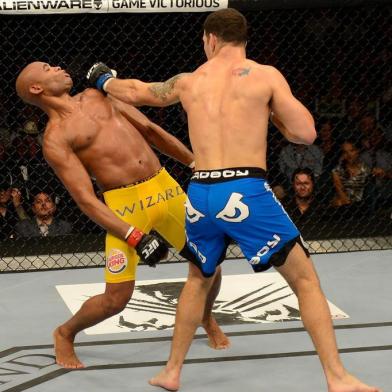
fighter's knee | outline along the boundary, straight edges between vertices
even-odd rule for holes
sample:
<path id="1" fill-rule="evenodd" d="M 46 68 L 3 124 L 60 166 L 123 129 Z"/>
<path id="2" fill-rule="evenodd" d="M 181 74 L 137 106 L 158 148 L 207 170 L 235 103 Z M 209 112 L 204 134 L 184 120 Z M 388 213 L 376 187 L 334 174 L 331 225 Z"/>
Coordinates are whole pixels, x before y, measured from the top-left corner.
<path id="1" fill-rule="evenodd" d="M 292 282 L 291 287 L 293 291 L 297 296 L 302 293 L 310 292 L 314 292 L 317 290 L 321 290 L 320 282 L 317 276 L 318 275 L 311 274 L 307 275 L 298 277 L 293 281 Z"/>
<path id="2" fill-rule="evenodd" d="M 126 292 L 120 292 L 122 293 L 110 294 L 106 294 L 104 295 L 103 306 L 105 313 L 109 316 L 113 316 L 121 312 L 126 306 L 130 300 L 131 298 L 132 293 Z"/>
<path id="3" fill-rule="evenodd" d="M 207 292 L 211 287 L 214 281 L 213 276 L 209 277 L 205 277 L 200 274 L 194 275 L 190 274 L 188 275 L 187 284 L 188 284 L 193 287 L 194 290 L 199 292 L 203 291 Z"/>

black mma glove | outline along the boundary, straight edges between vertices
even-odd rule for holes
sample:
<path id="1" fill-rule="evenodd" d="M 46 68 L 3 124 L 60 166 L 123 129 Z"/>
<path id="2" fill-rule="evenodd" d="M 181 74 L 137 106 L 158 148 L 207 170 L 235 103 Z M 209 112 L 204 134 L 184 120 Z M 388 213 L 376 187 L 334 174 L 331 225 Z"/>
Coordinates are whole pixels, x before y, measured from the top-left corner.
<path id="1" fill-rule="evenodd" d="M 134 247 L 141 260 L 145 263 L 151 267 L 155 267 L 158 262 L 163 259 L 167 257 L 168 252 L 168 248 L 159 238 L 155 236 L 150 234 L 146 234 L 139 230 L 131 227 L 129 233 L 126 237 L 126 241 L 130 246 Z"/>
<path id="2" fill-rule="evenodd" d="M 116 78 L 117 72 L 113 70 L 103 63 L 99 62 L 94 64 L 87 73 L 86 77 L 88 81 L 90 86 L 98 89 L 99 90 L 104 92 L 104 86 L 106 82 L 112 78 Z"/>

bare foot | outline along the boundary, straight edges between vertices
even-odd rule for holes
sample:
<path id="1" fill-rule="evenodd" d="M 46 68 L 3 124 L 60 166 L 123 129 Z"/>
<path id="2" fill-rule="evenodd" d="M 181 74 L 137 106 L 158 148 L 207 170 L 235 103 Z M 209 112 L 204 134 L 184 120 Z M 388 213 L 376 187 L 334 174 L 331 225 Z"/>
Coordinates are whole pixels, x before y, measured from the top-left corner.
<path id="1" fill-rule="evenodd" d="M 169 391 L 176 391 L 178 390 L 180 386 L 179 381 L 179 373 L 174 371 L 169 371 L 165 368 L 164 368 L 154 377 L 149 380 L 149 384 L 153 386 L 161 387 L 162 388 Z"/>
<path id="2" fill-rule="evenodd" d="M 363 383 L 359 380 L 347 373 L 343 378 L 334 380 L 329 382 L 329 386 L 328 391 L 331 392 L 382 392 L 381 389 L 375 387 L 369 386 Z"/>
<path id="3" fill-rule="evenodd" d="M 226 349 L 230 347 L 230 341 L 221 329 L 217 323 L 214 317 L 210 317 L 210 318 L 207 322 L 203 323 L 203 326 L 206 331 L 209 341 L 209 346 L 214 349 L 220 350 L 222 349 Z"/>
<path id="4" fill-rule="evenodd" d="M 77 369 L 84 368 L 84 365 L 80 362 L 75 353 L 74 348 L 74 339 L 68 336 L 62 331 L 61 327 L 58 327 L 53 333 L 55 353 L 56 357 L 56 363 L 61 366 L 68 369 Z"/>

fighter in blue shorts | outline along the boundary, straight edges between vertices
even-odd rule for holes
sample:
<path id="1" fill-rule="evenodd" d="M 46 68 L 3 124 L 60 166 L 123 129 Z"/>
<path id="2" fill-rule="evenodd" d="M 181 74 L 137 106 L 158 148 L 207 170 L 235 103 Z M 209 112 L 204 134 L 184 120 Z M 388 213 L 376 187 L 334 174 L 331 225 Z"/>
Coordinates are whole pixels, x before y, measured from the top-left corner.
<path id="1" fill-rule="evenodd" d="M 188 198 L 186 202 L 186 224 L 187 240 L 189 247 L 197 257 L 197 266 L 205 277 L 210 277 L 214 275 L 216 268 L 224 259 L 227 247 L 231 239 L 237 243 L 255 272 L 260 272 L 269 269 L 272 265 L 277 267 L 283 265 L 288 254 L 295 244 L 299 243 L 308 256 L 308 251 L 304 246 L 299 232 L 272 191 L 265 178 L 266 174 L 263 169 L 247 167 L 217 170 L 197 171 L 193 174 L 188 190 Z"/>
<path id="2" fill-rule="evenodd" d="M 271 192 L 265 178 L 268 124 L 269 118 L 290 143 L 311 144 L 317 138 L 312 115 L 293 95 L 287 82 L 281 73 L 273 67 L 261 64 L 246 58 L 247 24 L 245 16 L 231 8 L 212 12 L 205 20 L 203 40 L 207 61 L 191 73 L 179 74 L 162 83 L 145 83 L 137 79 L 117 80 L 111 69 L 103 64 L 95 64 L 87 74 L 91 84 L 123 101 L 137 105 L 166 106 L 180 102 L 187 114 L 190 139 L 195 158 L 196 171 L 188 190 L 187 217 L 187 229 L 188 243 L 198 258 L 197 265 L 189 262 L 189 273 L 178 303 L 172 347 L 169 359 L 164 369 L 150 380 L 150 384 L 172 391 L 179 390 L 181 371 L 194 334 L 203 317 L 207 295 L 216 276 L 216 267 L 223 259 L 229 240 L 236 240 L 255 271 L 262 271 L 273 265 L 289 284 L 299 299 L 301 317 L 318 353 L 326 378 L 329 392 L 379 392 L 379 388 L 369 387 L 348 373 L 342 364 L 338 351 L 329 309 L 312 262 L 300 239 L 299 233 Z"/>

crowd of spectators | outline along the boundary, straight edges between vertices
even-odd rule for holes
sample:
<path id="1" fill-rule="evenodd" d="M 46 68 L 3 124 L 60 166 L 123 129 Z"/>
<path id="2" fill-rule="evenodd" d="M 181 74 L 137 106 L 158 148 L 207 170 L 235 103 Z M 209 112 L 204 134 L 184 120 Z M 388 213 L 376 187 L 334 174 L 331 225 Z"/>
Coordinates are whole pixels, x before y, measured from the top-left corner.
<path id="1" fill-rule="evenodd" d="M 320 233 L 320 227 L 338 228 L 344 226 L 347 235 L 359 235 L 358 227 L 367 227 L 372 228 L 379 225 L 380 233 L 387 227 L 392 228 L 392 157 L 391 140 L 388 140 L 385 130 L 381 129 L 374 115 L 368 112 L 358 113 L 355 103 L 350 114 L 340 119 L 322 119 L 317 123 L 318 135 L 316 146 L 297 146 L 289 144 L 281 149 L 278 162 L 281 173 L 280 180 L 271 179 L 274 183 L 274 189 L 293 220 L 308 237 L 317 238 Z"/>
<path id="2" fill-rule="evenodd" d="M 0 182 L 0 240 L 14 239 L 24 237 L 37 237 L 58 236 L 67 235 L 72 233 L 72 225 L 68 222 L 62 219 L 56 217 L 56 205 L 51 196 L 44 192 L 38 192 L 31 201 L 29 208 L 25 208 L 21 191 L 17 188 L 13 188 L 7 180 Z"/>
<path id="3" fill-rule="evenodd" d="M 82 215 L 61 183 L 43 158 L 41 145 L 43 124 L 40 117 L 36 115 L 31 108 L 27 107 L 26 111 L 22 111 L 20 125 L 15 131 L 11 131 L 6 121 L 6 115 L 0 122 L 0 241 L 22 238 L 63 236 L 74 233 L 97 233 L 103 231 L 86 217 Z M 0 113 L 2 112 L 0 103 Z"/>

